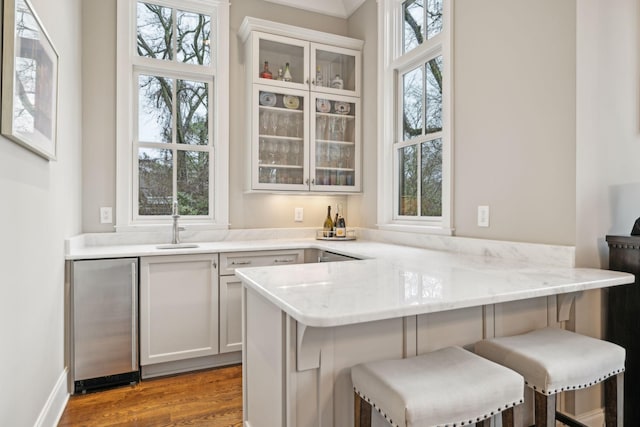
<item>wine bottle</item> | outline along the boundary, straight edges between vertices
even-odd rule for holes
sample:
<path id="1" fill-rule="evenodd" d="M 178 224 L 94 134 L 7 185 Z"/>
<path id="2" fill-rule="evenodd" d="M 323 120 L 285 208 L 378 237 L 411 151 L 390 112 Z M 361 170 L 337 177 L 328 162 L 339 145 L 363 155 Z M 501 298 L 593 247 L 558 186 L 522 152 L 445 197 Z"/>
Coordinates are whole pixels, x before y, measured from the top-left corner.
<path id="1" fill-rule="evenodd" d="M 292 81 L 292 76 L 290 72 L 289 65 L 288 61 L 285 65 L 284 78 L 283 76 L 284 81 L 288 82 Z"/>
<path id="2" fill-rule="evenodd" d="M 316 86 L 320 87 L 324 86 L 323 81 L 323 77 L 321 71 L 320 66 L 317 66 L 316 73 Z"/>
<path id="3" fill-rule="evenodd" d="M 344 217 L 340 215 L 337 221 L 336 230 L 336 237 L 340 237 L 342 238 L 346 237 L 346 225 Z"/>
<path id="4" fill-rule="evenodd" d="M 267 60 L 266 62 L 265 60 L 263 70 L 260 74 L 260 77 L 263 78 L 267 79 L 271 79 L 273 78 L 272 74 L 269 69 L 269 65 Z"/>
<path id="5" fill-rule="evenodd" d="M 327 212 L 327 216 L 324 222 L 323 227 L 323 236 L 326 237 L 333 237 L 333 227 L 334 225 L 331 216 L 331 207 L 329 204 Z"/>

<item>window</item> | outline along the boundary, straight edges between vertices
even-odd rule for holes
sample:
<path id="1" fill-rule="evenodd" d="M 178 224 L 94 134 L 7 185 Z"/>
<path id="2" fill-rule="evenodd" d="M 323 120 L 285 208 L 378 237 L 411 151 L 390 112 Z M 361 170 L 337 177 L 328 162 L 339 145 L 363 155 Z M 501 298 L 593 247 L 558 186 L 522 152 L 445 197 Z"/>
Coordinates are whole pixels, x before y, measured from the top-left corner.
<path id="1" fill-rule="evenodd" d="M 379 145 L 381 176 L 390 178 L 379 180 L 379 225 L 384 228 L 451 233 L 451 128 L 452 124 L 450 102 L 452 69 L 450 3 L 442 0 L 383 0 L 380 4 L 380 25 L 383 60 L 381 64 L 381 101 L 379 114 L 383 117 L 395 117 L 394 121 L 380 120 Z"/>
<path id="2" fill-rule="evenodd" d="M 177 200 L 182 221 L 214 228 L 226 228 L 228 193 L 226 176 L 228 156 L 228 116 L 224 107 L 228 102 L 228 2 L 216 0 L 190 0 L 186 1 L 164 0 L 118 0 L 118 197 L 118 228 L 163 224 L 171 220 L 173 202 Z"/>

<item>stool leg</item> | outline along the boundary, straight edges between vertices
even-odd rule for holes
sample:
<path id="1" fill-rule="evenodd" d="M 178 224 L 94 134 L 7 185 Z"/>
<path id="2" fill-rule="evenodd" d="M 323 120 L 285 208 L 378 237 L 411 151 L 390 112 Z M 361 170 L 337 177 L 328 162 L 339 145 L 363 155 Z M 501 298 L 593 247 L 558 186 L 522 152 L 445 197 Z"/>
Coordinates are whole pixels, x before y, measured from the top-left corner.
<path id="1" fill-rule="evenodd" d="M 372 407 L 369 403 L 362 399 L 358 393 L 354 392 L 354 427 L 371 427 L 371 415 Z"/>
<path id="2" fill-rule="evenodd" d="M 555 419 L 556 405 L 556 394 L 548 396 L 535 391 L 535 427 L 555 427 L 556 423 Z"/>
<path id="3" fill-rule="evenodd" d="M 514 407 L 510 407 L 512 408 L 507 409 L 502 412 L 502 427 L 514 427 L 515 425 Z"/>
<path id="4" fill-rule="evenodd" d="M 623 427 L 624 421 L 624 372 L 605 380 L 604 388 L 605 402 L 605 423 L 606 427 Z"/>

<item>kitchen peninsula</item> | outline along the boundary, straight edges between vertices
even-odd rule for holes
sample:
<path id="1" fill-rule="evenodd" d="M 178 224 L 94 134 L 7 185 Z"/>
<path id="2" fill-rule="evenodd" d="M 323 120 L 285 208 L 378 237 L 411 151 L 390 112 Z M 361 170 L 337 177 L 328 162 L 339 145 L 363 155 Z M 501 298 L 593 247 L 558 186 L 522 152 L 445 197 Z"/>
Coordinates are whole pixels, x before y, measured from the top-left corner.
<path id="1" fill-rule="evenodd" d="M 142 242 L 137 235 L 85 235 L 68 241 L 67 260 L 131 257 L 150 257 L 158 260 L 220 253 L 220 292 L 229 255 L 327 250 L 359 259 L 343 262 L 318 263 L 304 255 L 306 263 L 264 267 L 248 267 L 239 261 L 234 274 L 243 281 L 237 295 L 242 295 L 242 317 L 245 427 L 336 427 L 352 424 L 353 396 L 349 367 L 364 361 L 408 357 L 450 345 L 468 346 L 485 337 L 508 335 L 546 326 L 561 327 L 573 316 L 571 308 L 584 291 L 632 283 L 634 275 L 606 270 L 574 268 L 572 247 L 494 241 L 440 236 L 424 236 L 359 229 L 357 241 L 317 241 L 311 233 L 279 231 L 278 238 L 269 231 L 236 230 L 217 235 L 201 235 L 196 247 L 158 249 L 159 239 Z M 174 291 L 184 295 L 185 287 L 178 283 Z"/>
<path id="2" fill-rule="evenodd" d="M 571 305 L 581 292 L 634 282 L 633 276 L 619 272 L 548 265 L 486 256 L 468 255 L 370 242 L 343 245 L 349 255 L 369 259 L 337 263 L 296 265 L 262 268 L 242 268 L 235 271 L 244 283 L 243 305 L 244 325 L 244 414 L 246 427 L 280 426 L 321 427 L 353 425 L 353 394 L 349 368 L 358 363 L 379 359 L 408 357 L 449 345 L 468 346 L 483 338 L 511 334 L 540 327 L 561 327 L 570 317 Z"/>

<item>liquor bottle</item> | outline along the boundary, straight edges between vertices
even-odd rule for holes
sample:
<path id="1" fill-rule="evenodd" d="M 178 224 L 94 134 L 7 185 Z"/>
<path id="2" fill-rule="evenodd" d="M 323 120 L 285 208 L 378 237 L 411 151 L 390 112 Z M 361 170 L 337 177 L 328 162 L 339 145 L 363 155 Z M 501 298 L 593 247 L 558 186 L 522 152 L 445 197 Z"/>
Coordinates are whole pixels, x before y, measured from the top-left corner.
<path id="1" fill-rule="evenodd" d="M 339 74 L 336 74 L 335 78 L 331 81 L 331 87 L 335 89 L 343 89 L 343 81 Z"/>
<path id="2" fill-rule="evenodd" d="M 345 238 L 346 236 L 346 225 L 344 217 L 340 215 L 337 221 L 336 230 L 336 234 L 335 232 L 336 237 Z"/>
<path id="3" fill-rule="evenodd" d="M 338 208 L 337 206 L 336 211 L 335 218 L 333 223 L 334 227 L 333 226 L 334 234 L 334 238 L 336 235 L 336 231 L 338 224 Z"/>
<path id="4" fill-rule="evenodd" d="M 323 86 L 323 77 L 320 68 L 320 66 L 317 66 L 316 73 L 316 86 L 321 87 Z"/>
<path id="5" fill-rule="evenodd" d="M 277 80 L 282 81 L 284 80 L 283 73 L 283 72 L 282 68 L 279 68 L 278 71 Z"/>
<path id="6" fill-rule="evenodd" d="M 283 80 L 284 78 L 284 81 L 288 82 L 292 81 L 292 78 L 289 67 L 289 63 L 287 62 L 285 65 L 284 75 Z"/>
<path id="7" fill-rule="evenodd" d="M 331 218 L 331 206 L 329 205 L 328 207 L 327 216 L 324 222 L 323 227 L 323 236 L 326 237 L 333 237 L 333 222 Z"/>
<path id="8" fill-rule="evenodd" d="M 273 78 L 272 74 L 269 69 L 268 61 L 265 61 L 264 64 L 263 70 L 260 74 L 260 77 L 263 78 L 267 79 L 271 79 Z"/>

